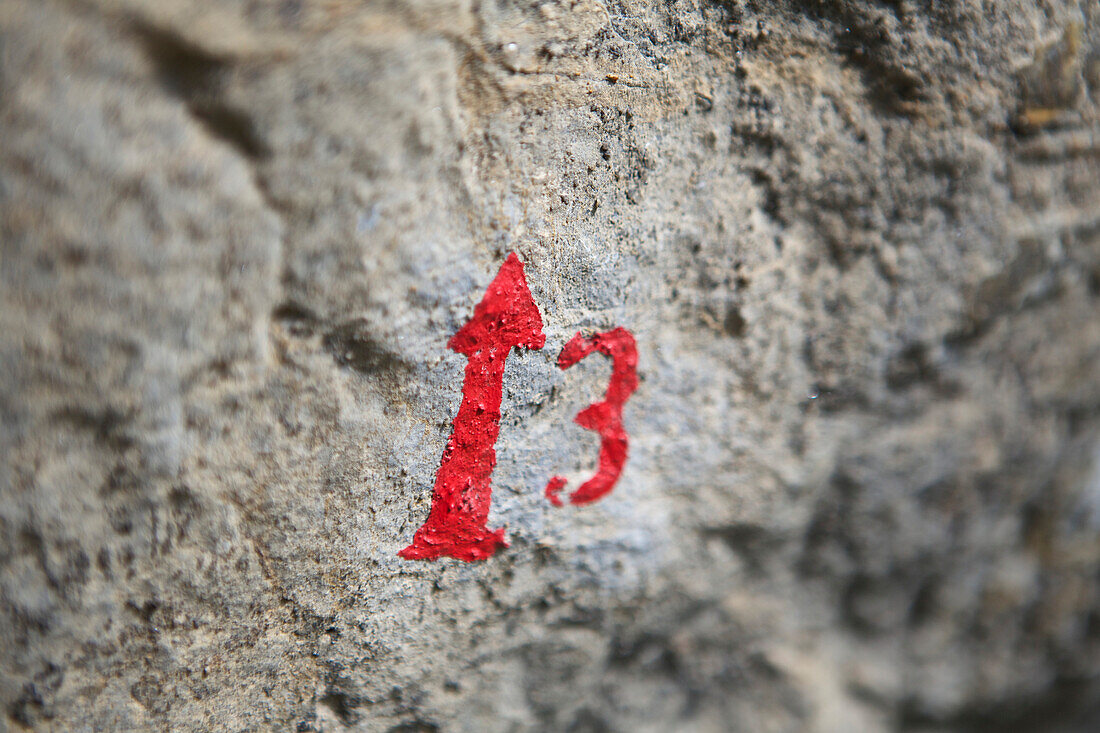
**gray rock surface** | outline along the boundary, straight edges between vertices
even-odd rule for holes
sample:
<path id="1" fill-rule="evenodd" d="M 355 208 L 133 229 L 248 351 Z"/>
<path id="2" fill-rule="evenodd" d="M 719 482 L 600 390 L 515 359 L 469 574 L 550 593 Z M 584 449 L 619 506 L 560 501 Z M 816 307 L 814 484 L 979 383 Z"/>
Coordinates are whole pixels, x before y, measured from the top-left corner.
<path id="1" fill-rule="evenodd" d="M 653 731 L 1098 730 L 1100 705 L 1100 6 L 1084 0 L 991 3 L 848 0 L 545 0 L 377 0 L 0 0 L 0 727 L 75 730 Z M 508 362 L 491 527 L 507 525 L 512 546 L 482 564 L 407 562 L 395 556 L 426 516 L 433 479 L 458 404 L 464 359 L 445 348 L 510 250 L 521 255 L 549 337 L 545 350 L 513 354 Z M 569 420 L 602 392 L 609 368 L 596 356 L 563 373 L 553 362 L 571 334 L 620 325 L 637 335 L 642 383 L 625 413 L 632 454 L 615 493 L 593 506 L 552 508 L 541 491 L 553 473 L 579 478 L 593 469 L 597 440 Z"/>

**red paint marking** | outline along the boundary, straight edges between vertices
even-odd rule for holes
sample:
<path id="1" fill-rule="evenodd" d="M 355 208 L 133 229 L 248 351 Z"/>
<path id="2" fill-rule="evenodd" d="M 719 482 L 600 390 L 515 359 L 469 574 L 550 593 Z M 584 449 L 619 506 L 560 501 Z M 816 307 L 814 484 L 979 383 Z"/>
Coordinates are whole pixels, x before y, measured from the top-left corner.
<path id="1" fill-rule="evenodd" d="M 436 477 L 429 516 L 415 534 L 412 543 L 398 554 L 405 559 L 432 559 L 447 555 L 468 562 L 491 557 L 499 547 L 507 547 L 503 529 L 489 530 L 487 524 L 491 500 L 491 475 L 496 462 L 495 443 L 499 433 L 500 410 L 505 362 L 513 347 L 541 349 L 545 342 L 540 314 L 527 285 L 522 262 L 513 252 L 508 257 L 476 307 L 473 318 L 448 341 L 449 348 L 467 357 L 462 401 Z"/>
<path id="2" fill-rule="evenodd" d="M 564 477 L 556 476 L 549 481 L 545 489 L 545 496 L 554 506 L 559 507 L 564 506 L 560 497 L 560 493 L 567 483 Z"/>
<path id="3" fill-rule="evenodd" d="M 622 423 L 622 411 L 627 400 L 637 387 L 637 352 L 634 338 L 628 330 L 621 327 L 584 339 L 579 332 L 564 346 L 558 358 L 558 367 L 564 370 L 596 351 L 612 358 L 613 366 L 612 375 L 603 401 L 591 405 L 577 414 L 574 420 L 581 427 L 598 432 L 602 439 L 597 473 L 570 495 L 570 503 L 581 504 L 594 502 L 612 491 L 620 475 L 627 457 L 628 437 Z M 567 483 L 563 477 L 555 476 L 548 483 L 545 492 L 548 499 L 556 506 L 562 505 L 558 494 Z"/>

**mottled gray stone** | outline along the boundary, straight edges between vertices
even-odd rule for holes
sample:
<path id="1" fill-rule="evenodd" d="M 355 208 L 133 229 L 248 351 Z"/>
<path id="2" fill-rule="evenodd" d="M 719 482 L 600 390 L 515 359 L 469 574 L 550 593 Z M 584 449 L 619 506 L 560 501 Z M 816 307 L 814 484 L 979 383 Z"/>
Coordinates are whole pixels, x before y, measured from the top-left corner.
<path id="1" fill-rule="evenodd" d="M 1088 2 L 637 1 L 420 0 L 404 3 L 333 0 L 3 0 L 0 12 L 0 728 L 364 731 L 1096 730 L 1100 720 L 1100 9 Z M 459 402 L 464 358 L 445 349 L 509 251 L 519 252 L 544 319 L 547 348 L 508 359 L 491 526 L 507 526 L 511 547 L 484 563 L 411 563 L 395 556 L 426 516 L 433 478 Z M 593 469 L 597 440 L 570 419 L 602 391 L 609 366 L 594 357 L 563 373 L 553 360 L 571 334 L 620 325 L 637 335 L 642 384 L 625 411 L 632 455 L 615 493 L 593 506 L 552 508 L 541 492 L 551 474 L 580 478 Z"/>

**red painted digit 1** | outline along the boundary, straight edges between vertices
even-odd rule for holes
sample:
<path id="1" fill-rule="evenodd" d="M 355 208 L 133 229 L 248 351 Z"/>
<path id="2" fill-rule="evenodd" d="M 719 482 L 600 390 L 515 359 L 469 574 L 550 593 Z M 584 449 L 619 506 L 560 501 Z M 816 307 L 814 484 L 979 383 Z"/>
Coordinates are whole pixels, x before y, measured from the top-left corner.
<path id="1" fill-rule="evenodd" d="M 558 359 L 558 367 L 564 370 L 596 351 L 612 358 L 613 370 L 604 401 L 592 404 L 576 415 L 575 422 L 582 427 L 598 432 L 601 438 L 598 472 L 570 495 L 570 503 L 581 504 L 593 502 L 611 492 L 621 473 L 627 457 L 628 438 L 622 423 L 622 412 L 626 401 L 638 386 L 636 345 L 632 333 L 620 327 L 611 331 L 597 334 L 585 340 L 578 332 L 563 348 Z M 563 505 L 558 495 L 567 482 L 562 476 L 555 476 L 548 483 L 545 490 L 546 497 L 556 506 Z"/>
<path id="2" fill-rule="evenodd" d="M 498 436 L 505 361 L 513 347 L 541 349 L 545 342 L 540 314 L 527 286 L 521 261 L 513 252 L 508 257 L 475 310 L 473 318 L 450 339 L 447 347 L 467 357 L 462 401 L 436 476 L 429 516 L 415 534 L 412 543 L 398 554 L 405 559 L 431 559 L 448 556 L 469 562 L 490 557 L 500 547 L 507 547 L 503 529 L 491 530 L 487 527 L 491 498 L 491 475 L 496 462 L 495 443 Z"/>

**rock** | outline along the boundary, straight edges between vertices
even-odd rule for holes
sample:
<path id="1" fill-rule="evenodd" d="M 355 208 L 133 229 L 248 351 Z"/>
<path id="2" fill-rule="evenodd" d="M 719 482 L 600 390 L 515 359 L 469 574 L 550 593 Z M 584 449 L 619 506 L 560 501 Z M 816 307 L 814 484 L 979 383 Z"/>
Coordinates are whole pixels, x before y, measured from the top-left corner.
<path id="1" fill-rule="evenodd" d="M 1092 5 L 827 2 L 516 3 L 145 0 L 6 0 L 0 7 L 0 566 L 0 699 L 7 728 L 461 731 L 548 730 L 1095 730 L 1100 723 L 1100 322 L 1100 13 Z M 484 562 L 410 562 L 397 556 L 427 516 L 433 482 L 460 399 L 465 357 L 446 349 L 510 251 L 519 254 L 547 336 L 546 348 L 508 356 L 490 527 L 506 527 L 511 546 Z M 575 484 L 595 468 L 598 440 L 570 420 L 603 392 L 610 369 L 597 355 L 564 372 L 554 362 L 572 334 L 627 327 L 638 341 L 640 386 L 624 412 L 631 454 L 614 493 L 593 505 L 552 507 L 542 489 L 559 472 Z"/>

